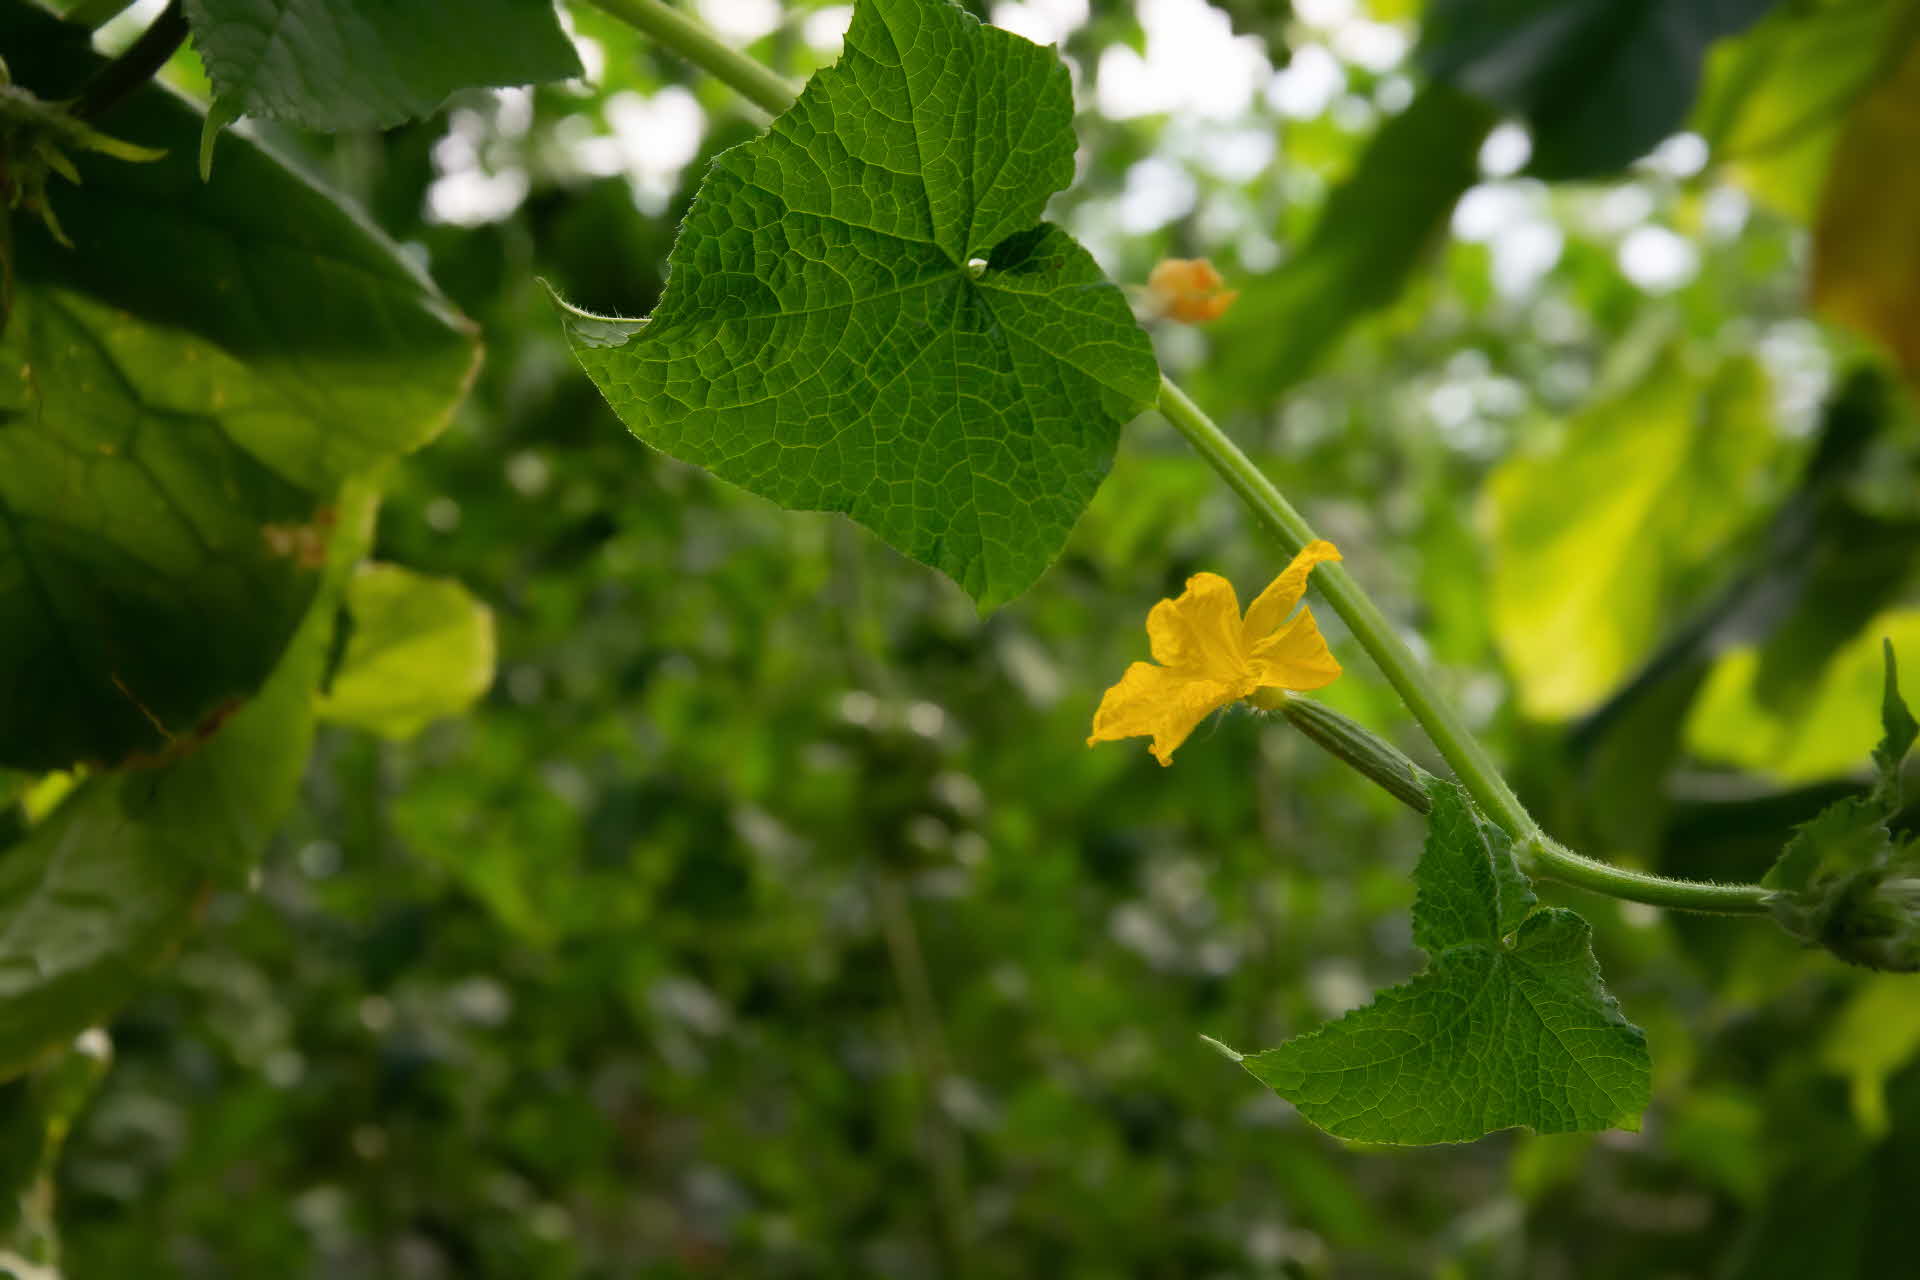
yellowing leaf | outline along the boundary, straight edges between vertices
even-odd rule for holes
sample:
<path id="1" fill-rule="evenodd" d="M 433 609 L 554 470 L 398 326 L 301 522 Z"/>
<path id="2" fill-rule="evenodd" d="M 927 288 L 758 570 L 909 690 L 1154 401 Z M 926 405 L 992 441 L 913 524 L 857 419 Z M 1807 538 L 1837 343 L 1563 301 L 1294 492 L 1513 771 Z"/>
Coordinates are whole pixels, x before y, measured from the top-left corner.
<path id="1" fill-rule="evenodd" d="M 1885 59 L 1889 30 L 1907 0 L 1845 0 L 1839 3 L 1780 6 L 1752 30 L 1716 45 L 1707 59 L 1706 84 L 1691 127 L 1706 138 L 1721 169 L 1759 200 L 1787 215 L 1811 223 L 1838 136 L 1854 102 L 1872 85 Z"/>
<path id="2" fill-rule="evenodd" d="M 1766 421 L 1770 415 L 1763 375 L 1750 361 L 1731 362 L 1709 379 L 1697 375 L 1670 353 L 1621 394 L 1602 400 L 1568 423 L 1562 443 L 1547 453 L 1513 458 L 1498 469 L 1488 484 L 1494 543 L 1493 617 L 1496 639 L 1529 716 L 1564 719 L 1588 710 L 1630 672 L 1661 636 L 1678 598 L 1713 573 L 1712 555 L 1747 518 L 1769 455 Z"/>
<path id="3" fill-rule="evenodd" d="M 1911 45 L 1895 71 L 1857 103 L 1835 148 L 1816 223 L 1813 243 L 1812 296 L 1814 307 L 1830 319 L 1870 337 L 1890 350 L 1910 379 L 1920 378 L 1920 187 L 1920 170 L 1910 159 L 1920 152 L 1920 41 Z"/>
<path id="4" fill-rule="evenodd" d="M 1800 696 L 1778 706 L 1763 699 L 1758 689 L 1759 655 L 1753 648 L 1740 648 L 1723 656 L 1713 669 L 1688 721 L 1688 747 L 1700 755 L 1766 774 L 1783 782 L 1801 782 L 1862 772 L 1867 761 L 1863 746 L 1880 736 L 1884 686 L 1883 639 L 1888 639 L 1908 669 L 1920 669 L 1920 610 L 1888 610 L 1873 619 L 1817 673 L 1809 672 Z"/>
<path id="5" fill-rule="evenodd" d="M 492 613 L 456 581 L 419 574 L 390 564 L 366 565 L 348 584 L 345 603 L 352 629 L 341 668 L 316 706 L 321 717 L 393 738 L 409 737 L 434 719 L 460 713 L 486 692 L 493 679 L 495 647 Z"/>

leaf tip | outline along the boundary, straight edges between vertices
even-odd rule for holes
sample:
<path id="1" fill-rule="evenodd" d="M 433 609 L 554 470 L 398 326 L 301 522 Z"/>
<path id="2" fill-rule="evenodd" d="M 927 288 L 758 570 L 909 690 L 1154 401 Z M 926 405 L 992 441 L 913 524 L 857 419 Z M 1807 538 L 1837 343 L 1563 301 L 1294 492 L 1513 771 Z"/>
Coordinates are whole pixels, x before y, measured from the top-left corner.
<path id="1" fill-rule="evenodd" d="M 647 318 L 633 319 L 600 315 L 575 306 L 564 299 L 554 285 L 544 277 L 538 277 L 537 281 L 560 312 L 564 329 L 575 347 L 601 348 L 623 346 L 649 324 Z"/>
<path id="2" fill-rule="evenodd" d="M 1243 1063 L 1246 1056 L 1222 1042 L 1207 1035 L 1201 1034 L 1199 1038 L 1206 1044 L 1228 1060 L 1237 1063 Z"/>

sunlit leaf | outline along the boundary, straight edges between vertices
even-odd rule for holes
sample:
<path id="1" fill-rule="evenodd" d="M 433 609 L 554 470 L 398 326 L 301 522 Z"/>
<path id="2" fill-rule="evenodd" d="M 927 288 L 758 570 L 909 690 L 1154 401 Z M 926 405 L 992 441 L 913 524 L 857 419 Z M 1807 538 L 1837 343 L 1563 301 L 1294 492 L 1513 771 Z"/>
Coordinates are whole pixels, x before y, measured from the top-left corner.
<path id="1" fill-rule="evenodd" d="M 1497 643 L 1514 674 L 1526 712 L 1542 719 L 1563 719 L 1590 708 L 1630 671 L 1660 636 L 1689 588 L 1717 577 L 1712 555 L 1754 512 L 1770 454 L 1766 382 L 1754 363 L 1734 360 L 1708 379 L 1692 374 L 1679 354 L 1670 352 L 1625 390 L 1595 403 L 1566 424 L 1564 436 L 1549 453 L 1511 458 L 1490 477 L 1488 492 L 1495 552 L 1493 614 Z"/>
<path id="2" fill-rule="evenodd" d="M 1897 609 L 1880 614 L 1818 670 L 1808 672 L 1797 697 L 1781 705 L 1767 705 L 1756 692 L 1760 656 L 1752 648 L 1736 648 L 1717 662 L 1687 724 L 1688 746 L 1698 754 L 1785 781 L 1803 781 L 1861 773 L 1868 761 L 1867 747 L 1884 734 L 1881 718 L 1884 690 L 1883 639 L 1901 656 L 1920 655 L 1920 611 Z"/>
<path id="3" fill-rule="evenodd" d="M 1692 127 L 1707 140 L 1717 163 L 1749 192 L 1787 215 L 1811 223 L 1825 181 L 1835 142 L 1855 103 L 1882 72 L 1891 25 L 1906 8 L 1905 0 L 1841 0 L 1825 4 L 1782 4 L 1749 31 L 1713 46 Z"/>
<path id="4" fill-rule="evenodd" d="M 347 584 L 343 609 L 351 633 L 342 659 L 316 709 L 322 718 L 395 738 L 411 737 L 433 719 L 462 713 L 489 688 L 494 675 L 494 634 L 492 613 L 456 581 L 419 574 L 397 566 L 381 564 L 363 566 Z"/>

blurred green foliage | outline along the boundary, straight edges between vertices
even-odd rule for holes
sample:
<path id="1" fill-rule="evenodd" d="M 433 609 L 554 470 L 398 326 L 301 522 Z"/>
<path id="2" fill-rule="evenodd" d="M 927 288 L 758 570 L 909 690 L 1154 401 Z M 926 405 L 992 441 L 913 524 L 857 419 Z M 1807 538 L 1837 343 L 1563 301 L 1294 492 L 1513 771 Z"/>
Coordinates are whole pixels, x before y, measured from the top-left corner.
<path id="1" fill-rule="evenodd" d="M 1851 971 L 1755 921 L 1670 916 L 1539 886 L 1589 917 L 1601 966 L 1653 1051 L 1653 1103 L 1642 1130 L 1401 1151 L 1335 1141 L 1201 1043 L 1277 1044 L 1421 967 L 1409 924 L 1419 823 L 1275 722 L 1228 712 L 1163 772 L 1142 749 L 1081 745 L 1099 692 L 1142 652 L 1141 617 L 1198 568 L 1264 583 L 1275 560 L 1210 474 L 1151 416 L 1127 428 L 1111 478 L 1040 585 L 985 620 L 958 590 L 833 517 L 787 514 L 634 443 L 572 363 L 537 276 L 591 310 L 643 315 L 658 297 L 674 228 L 708 159 L 758 127 L 736 100 L 592 9 L 572 9 L 588 81 L 457 97 L 439 115 L 380 134 L 258 133 L 404 244 L 486 336 L 487 363 L 447 434 L 391 472 L 373 549 L 382 560 L 458 581 L 495 616 L 499 675 L 479 707 L 399 740 L 322 726 L 297 806 L 250 883 L 219 887 L 175 958 L 111 1024 L 114 1065 L 43 1179 L 52 1148 L 28 1135 L 2 1153 L 9 1186 L 55 1189 L 66 1273 L 90 1276 L 1892 1276 L 1909 1270 L 1920 1092 L 1913 979 Z M 1578 185 L 1527 177 L 1509 125 L 1391 166 L 1367 163 L 1438 92 L 1409 62 L 1423 16 L 1408 4 L 1299 4 L 1281 30 L 1293 79 L 1213 116 L 1193 85 L 1137 115 L 1102 94 L 1173 25 L 1220 21 L 1193 2 L 1098 5 L 1063 41 L 1077 71 L 1083 174 L 1049 209 L 1127 283 L 1167 255 L 1209 255 L 1248 296 L 1287 298 L 1250 327 L 1159 332 L 1162 360 L 1237 414 L 1226 422 L 1409 627 L 1554 833 L 1592 853 L 1677 875 L 1755 880 L 1795 825 L 1866 784 L 1884 631 L 1914 671 L 1920 432 L 1905 391 L 1855 335 L 1814 325 L 1803 300 L 1809 237 L 1833 136 L 1876 74 L 1848 33 L 1874 21 L 1874 47 L 1910 37 L 1910 3 L 1783 0 L 1745 34 L 1707 46 L 1699 135 Z M 1435 765 L 1392 694 L 1328 625 L 1349 670 L 1327 700 Z M 748 47 L 796 77 L 832 57 L 821 6 L 799 4 Z M 59 820 L 15 803 L 31 784 L 0 775 L 0 874 Z M 11 1140 L 39 1124 L 68 1056 L 0 1088 Z M 698 121 L 692 156 L 649 154 L 638 140 Z M 1246 358 L 1262 327 L 1299 360 Z M 1320 262 L 1351 287 L 1295 287 Z M 1269 32 L 1235 50 L 1279 61 Z"/>

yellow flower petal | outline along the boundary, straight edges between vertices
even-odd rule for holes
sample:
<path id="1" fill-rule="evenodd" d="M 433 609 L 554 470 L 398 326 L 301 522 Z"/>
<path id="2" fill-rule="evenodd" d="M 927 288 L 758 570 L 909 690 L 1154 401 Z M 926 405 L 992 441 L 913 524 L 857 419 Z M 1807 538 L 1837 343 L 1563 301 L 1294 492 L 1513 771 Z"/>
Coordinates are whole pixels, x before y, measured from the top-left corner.
<path id="1" fill-rule="evenodd" d="M 1170 764 L 1172 754 L 1208 715 L 1250 691 L 1250 684 L 1206 679 L 1148 663 L 1138 662 L 1131 664 L 1119 683 L 1109 689 L 1095 715 L 1088 744 L 1151 735 L 1151 752 L 1163 766 Z"/>
<path id="2" fill-rule="evenodd" d="M 1215 573 L 1201 573 L 1190 577 L 1181 596 L 1157 603 L 1148 615 L 1147 627 L 1153 659 L 1165 667 L 1202 674 L 1217 680 L 1236 681 L 1243 675 L 1248 654 L 1244 642 L 1237 596 L 1230 582 Z"/>
<path id="3" fill-rule="evenodd" d="M 1319 563 L 1342 560 L 1341 552 L 1330 542 L 1320 538 L 1302 549 L 1247 610 L 1243 631 L 1249 647 L 1279 629 L 1287 620 L 1304 595 L 1309 574 Z"/>
<path id="4" fill-rule="evenodd" d="M 1156 314 L 1190 324 L 1207 323 L 1220 317 L 1238 296 L 1238 290 L 1224 290 L 1222 276 L 1209 260 L 1167 259 L 1156 265 L 1150 273 L 1147 286 Z"/>
<path id="5" fill-rule="evenodd" d="M 1314 690 L 1326 686 L 1341 674 L 1342 668 L 1331 652 L 1317 626 L 1310 609 L 1303 609 L 1294 620 L 1253 646 L 1251 664 L 1252 673 L 1260 687 L 1273 687 L 1296 691 Z"/>
<path id="6" fill-rule="evenodd" d="M 1152 653 L 1158 664 L 1135 662 L 1105 695 L 1095 715 L 1088 744 L 1137 736 L 1152 736 L 1151 751 L 1163 765 L 1207 715 L 1264 687 L 1298 690 L 1320 689 L 1341 672 L 1309 609 L 1288 620 L 1303 595 L 1308 575 L 1315 564 L 1341 558 L 1331 543 L 1318 540 L 1301 551 L 1242 618 L 1232 584 L 1218 575 L 1203 572 L 1190 578 L 1181 596 L 1157 603 L 1146 620 Z"/>

